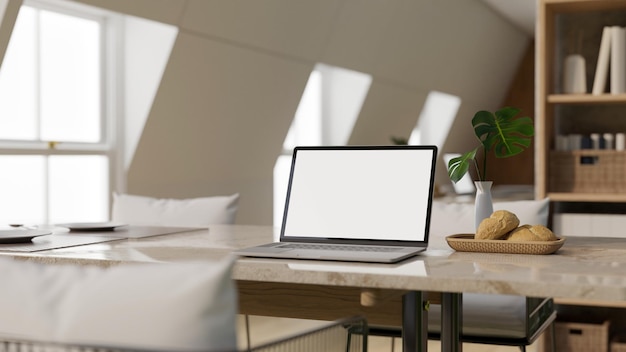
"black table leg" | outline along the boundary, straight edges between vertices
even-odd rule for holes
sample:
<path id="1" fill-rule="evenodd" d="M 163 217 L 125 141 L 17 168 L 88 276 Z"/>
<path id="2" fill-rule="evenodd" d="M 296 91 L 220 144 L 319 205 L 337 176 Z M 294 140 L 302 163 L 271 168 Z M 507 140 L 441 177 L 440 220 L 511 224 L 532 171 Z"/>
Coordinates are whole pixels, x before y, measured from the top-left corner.
<path id="1" fill-rule="evenodd" d="M 462 326 L 462 293 L 442 293 L 441 314 L 441 347 L 442 352 L 462 352 L 461 332 Z"/>
<path id="2" fill-rule="evenodd" d="M 408 292 L 403 297 L 402 330 L 403 351 L 408 352 L 426 352 L 428 339 L 428 325 L 427 302 L 424 297 L 424 292 Z"/>

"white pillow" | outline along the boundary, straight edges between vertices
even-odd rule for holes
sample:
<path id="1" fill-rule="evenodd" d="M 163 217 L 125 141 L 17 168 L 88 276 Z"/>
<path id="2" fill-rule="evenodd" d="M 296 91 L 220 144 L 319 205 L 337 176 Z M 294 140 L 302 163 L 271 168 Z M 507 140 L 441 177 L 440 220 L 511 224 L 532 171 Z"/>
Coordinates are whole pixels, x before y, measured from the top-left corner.
<path id="1" fill-rule="evenodd" d="M 434 200 L 431 216 L 429 239 L 429 247 L 434 248 L 450 248 L 445 241 L 445 237 L 454 234 L 475 233 L 474 207 L 474 203 L 452 203 Z M 540 224 L 545 226 L 548 222 L 549 208 L 549 197 L 542 200 L 528 200 L 501 202 L 494 202 L 493 206 L 494 210 L 508 210 L 516 214 L 520 220 L 520 224 L 529 224 L 533 225 Z"/>
<path id="2" fill-rule="evenodd" d="M 214 224 L 233 224 L 238 207 L 239 193 L 228 196 L 221 196 L 181 199 L 154 198 L 143 196 L 115 193 L 113 197 L 112 216 L 112 221 L 135 225 L 172 226 L 195 227 L 204 227 Z"/>
<path id="3" fill-rule="evenodd" d="M 0 337 L 9 338 L 14 337 L 38 341 L 51 341 L 64 343 L 115 346 L 134 348 L 179 351 L 213 351 L 236 350 L 236 327 L 237 295 L 230 271 L 235 260 L 230 258 L 219 262 L 203 262 L 168 264 L 140 264 L 111 267 L 107 269 L 96 267 L 44 264 L 4 259 L 0 259 L 0 275 L 2 282 L 0 299 Z"/>

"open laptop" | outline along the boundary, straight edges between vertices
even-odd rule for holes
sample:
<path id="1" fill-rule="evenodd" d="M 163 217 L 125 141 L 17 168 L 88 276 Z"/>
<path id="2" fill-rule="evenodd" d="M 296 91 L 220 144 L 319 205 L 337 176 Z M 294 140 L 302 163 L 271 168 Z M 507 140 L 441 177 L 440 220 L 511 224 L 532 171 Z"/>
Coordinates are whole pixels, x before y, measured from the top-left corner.
<path id="1" fill-rule="evenodd" d="M 392 263 L 417 254 L 427 248 L 437 150 L 436 146 L 405 146 L 298 147 L 294 149 L 279 242 L 239 250 L 234 253 L 244 256 Z"/>

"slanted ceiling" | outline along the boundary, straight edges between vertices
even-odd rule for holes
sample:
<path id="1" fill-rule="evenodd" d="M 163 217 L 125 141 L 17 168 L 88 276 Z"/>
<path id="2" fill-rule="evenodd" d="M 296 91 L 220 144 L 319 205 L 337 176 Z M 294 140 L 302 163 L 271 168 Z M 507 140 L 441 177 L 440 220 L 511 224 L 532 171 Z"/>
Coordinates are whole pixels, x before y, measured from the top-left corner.
<path id="1" fill-rule="evenodd" d="M 428 91 L 435 90 L 459 96 L 462 100 L 459 116 L 443 151 L 455 152 L 467 150 L 474 143 L 469 122 L 475 110 L 499 108 L 530 39 L 528 35 L 479 0 L 314 0 L 239 0 L 217 1 L 193 0 L 80 0 L 85 3 L 178 26 L 180 30 L 128 174 L 128 192 L 161 197 L 190 197 L 240 192 L 241 198 L 237 222 L 243 224 L 272 224 L 272 176 L 274 164 L 314 63 L 321 62 L 371 74 L 373 82 L 350 140 L 350 144 L 390 144 L 389 136 L 407 136 L 414 127 Z M 445 171 L 441 165 L 438 170 L 438 182 L 446 182 Z"/>

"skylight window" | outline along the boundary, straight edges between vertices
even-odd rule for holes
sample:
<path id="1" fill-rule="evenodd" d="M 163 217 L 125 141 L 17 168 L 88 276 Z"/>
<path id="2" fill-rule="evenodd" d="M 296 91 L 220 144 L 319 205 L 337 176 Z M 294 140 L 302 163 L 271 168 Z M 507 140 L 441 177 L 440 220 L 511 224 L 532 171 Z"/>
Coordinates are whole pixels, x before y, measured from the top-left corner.
<path id="1" fill-rule="evenodd" d="M 428 95 L 424 106 L 419 117 L 418 122 L 409 139 L 409 144 L 436 145 L 441 151 L 448 136 L 449 132 L 456 117 L 462 100 L 457 96 L 432 90 Z M 470 193 L 474 191 L 474 186 L 470 175 L 466 174 L 460 181 L 453 185 L 456 193 L 461 194 Z M 443 159 L 446 166 L 451 158 L 459 156 L 459 154 L 443 154 Z"/>
<path id="2" fill-rule="evenodd" d="M 283 154 L 279 156 L 274 168 L 274 224 L 280 224 L 282 217 L 290 167 L 292 150 L 295 146 L 304 145 L 314 146 L 323 145 L 343 145 L 347 144 L 368 92 L 372 81 L 371 75 L 339 67 L 322 64 L 317 64 L 311 73 L 295 115 L 294 119 L 283 144 Z"/>
<path id="3" fill-rule="evenodd" d="M 409 144 L 418 145 L 435 145 L 441 149 L 447 138 L 452 125 L 457 115 L 462 100 L 457 96 L 432 90 L 428 95 L 426 101 L 418 119 L 416 127 L 412 132 L 409 140 Z"/>

